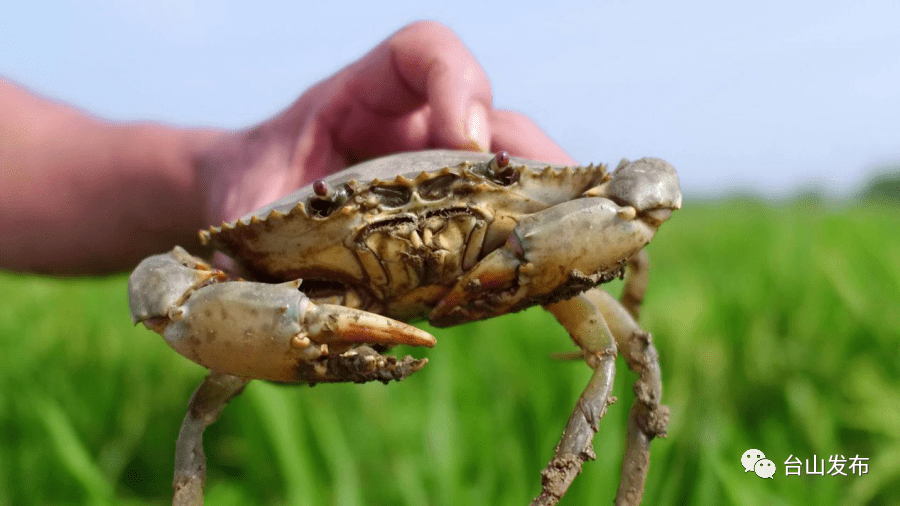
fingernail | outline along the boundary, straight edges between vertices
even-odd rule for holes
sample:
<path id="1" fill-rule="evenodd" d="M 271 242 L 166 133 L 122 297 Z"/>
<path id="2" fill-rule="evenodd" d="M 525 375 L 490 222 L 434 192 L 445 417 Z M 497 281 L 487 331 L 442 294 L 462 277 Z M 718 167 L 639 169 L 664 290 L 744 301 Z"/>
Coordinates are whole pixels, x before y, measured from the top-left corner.
<path id="1" fill-rule="evenodd" d="M 472 145 L 467 148 L 479 151 L 488 151 L 490 148 L 490 133 L 488 127 L 487 109 L 480 102 L 475 102 L 469 107 L 465 125 L 466 136 Z"/>

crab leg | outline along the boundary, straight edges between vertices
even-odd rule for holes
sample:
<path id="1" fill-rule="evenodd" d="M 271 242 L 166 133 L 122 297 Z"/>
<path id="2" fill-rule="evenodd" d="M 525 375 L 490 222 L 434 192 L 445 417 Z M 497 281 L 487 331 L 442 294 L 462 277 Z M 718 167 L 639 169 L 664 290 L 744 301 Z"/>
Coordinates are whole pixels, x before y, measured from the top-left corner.
<path id="1" fill-rule="evenodd" d="M 566 329 L 576 344 L 581 348 L 585 360 L 594 371 L 585 389 L 577 401 L 575 409 L 570 417 L 554 455 L 542 473 L 542 492 L 532 501 L 532 506 L 544 506 L 556 504 L 580 472 L 584 462 L 595 459 L 592 443 L 593 436 L 599 430 L 599 422 L 615 399 L 610 396 L 615 373 L 616 342 L 599 308 L 590 295 L 600 290 L 595 289 L 565 301 L 544 305 Z"/>
<path id="2" fill-rule="evenodd" d="M 213 370 L 238 376 L 288 382 L 362 381 L 400 379 L 420 368 L 425 362 L 412 359 L 398 362 L 390 357 L 361 356 L 352 346 L 365 344 L 431 346 L 436 342 L 431 335 L 412 326 L 380 315 L 342 306 L 314 303 L 299 290 L 300 281 L 272 284 L 243 281 L 224 281 L 227 276 L 179 248 L 167 254 L 152 256 L 142 262 L 131 275 L 129 285 L 133 318 L 161 334 L 177 352 Z"/>
<path id="3" fill-rule="evenodd" d="M 208 426 L 215 422 L 224 407 L 231 399 L 240 394 L 249 380 L 217 372 L 210 372 L 191 397 L 187 411 L 176 443 L 173 506 L 199 506 L 203 504 L 203 489 L 206 471 L 206 460 L 202 445 L 202 434 Z"/>
<path id="4" fill-rule="evenodd" d="M 652 343 L 651 335 L 640 328 L 627 309 L 602 289 L 588 293 L 596 302 L 616 339 L 620 351 L 631 369 L 640 375 L 633 387 L 636 397 L 629 414 L 628 431 L 621 478 L 616 501 L 617 505 L 640 504 L 649 463 L 650 453 L 650 441 L 656 437 L 665 437 L 669 418 L 669 407 L 660 404 L 662 389 L 661 373 L 657 351 Z"/>
<path id="5" fill-rule="evenodd" d="M 583 352 L 586 360 L 595 372 L 579 400 L 553 457 L 542 475 L 543 490 L 532 506 L 555 504 L 581 469 L 583 463 L 594 458 L 591 440 L 608 405 L 614 400 L 608 396 L 611 390 L 615 351 L 618 346 L 632 370 L 641 375 L 633 387 L 637 397 L 630 411 L 626 447 L 621 478 L 616 500 L 617 505 L 640 505 L 649 463 L 649 444 L 654 437 L 664 436 L 669 416 L 668 408 L 660 404 L 662 389 L 658 356 L 648 333 L 641 330 L 627 309 L 602 289 L 592 289 L 569 300 L 545 306 L 563 325 Z"/>
<path id="6" fill-rule="evenodd" d="M 624 286 L 621 297 L 621 303 L 627 310 L 634 320 L 638 320 L 645 293 L 648 285 L 649 263 L 649 259 L 646 250 L 642 249 L 628 260 L 628 269 L 626 273 Z"/>

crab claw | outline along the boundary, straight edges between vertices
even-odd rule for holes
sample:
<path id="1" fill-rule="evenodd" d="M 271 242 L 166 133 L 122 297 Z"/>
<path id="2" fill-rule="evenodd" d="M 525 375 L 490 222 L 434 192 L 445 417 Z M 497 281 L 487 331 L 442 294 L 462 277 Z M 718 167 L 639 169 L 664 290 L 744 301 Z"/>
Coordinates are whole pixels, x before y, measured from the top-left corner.
<path id="1" fill-rule="evenodd" d="M 433 347 L 436 339 L 428 333 L 408 324 L 373 313 L 337 305 L 325 304 L 317 305 L 306 299 L 305 319 L 300 325 L 304 330 L 292 339 L 299 341 L 306 339 L 332 346 L 359 344 L 401 345 Z"/>
<path id="2" fill-rule="evenodd" d="M 674 168 L 663 160 L 652 158 L 643 158 L 633 162 L 623 159 L 614 171 L 610 180 L 593 189 L 586 192 L 584 196 L 601 196 L 635 208 L 639 212 L 651 212 L 655 210 L 676 210 L 682 207 L 682 198 L 678 178 Z"/>
<path id="3" fill-rule="evenodd" d="M 681 207 L 681 195 L 674 169 L 662 160 L 643 159 L 632 163 L 622 162 L 609 181 L 586 193 L 585 198 L 564 202 L 521 219 L 502 247 L 490 253 L 460 278 L 429 315 L 430 322 L 437 326 L 447 326 L 500 315 L 535 305 L 563 300 L 620 275 L 626 260 L 650 242 L 659 226 L 670 216 L 672 211 Z"/>
<path id="4" fill-rule="evenodd" d="M 160 333 L 171 347 L 186 357 L 213 370 L 241 377 L 288 382 L 356 381 L 396 379 L 397 367 L 404 366 L 405 376 L 424 365 L 424 361 L 391 362 L 392 357 L 371 357 L 361 362 L 353 347 L 363 345 L 392 345 L 433 346 L 436 342 L 433 336 L 413 326 L 366 311 L 328 304 L 315 304 L 299 290 L 300 281 L 272 284 L 242 281 L 216 282 L 199 286 L 190 272 L 192 265 L 186 265 L 183 251 L 148 258 L 140 264 L 129 279 L 132 287 L 146 286 L 149 278 L 164 285 L 173 279 L 176 286 L 164 286 L 158 290 L 160 297 L 135 296 L 136 290 L 132 289 L 131 307 L 133 318 Z M 185 290 L 175 296 L 176 288 Z"/>

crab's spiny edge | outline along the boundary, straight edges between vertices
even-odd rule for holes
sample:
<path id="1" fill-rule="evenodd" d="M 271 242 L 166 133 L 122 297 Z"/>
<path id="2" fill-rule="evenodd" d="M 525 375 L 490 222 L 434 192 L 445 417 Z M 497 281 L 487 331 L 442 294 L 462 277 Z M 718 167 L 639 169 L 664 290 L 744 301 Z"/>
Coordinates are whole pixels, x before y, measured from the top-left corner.
<path id="1" fill-rule="evenodd" d="M 278 209 L 273 209 L 266 216 L 253 215 L 230 222 L 224 222 L 219 226 L 212 226 L 199 232 L 200 243 L 205 246 L 211 242 L 216 235 L 230 232 L 236 229 L 249 228 L 258 228 L 270 221 L 279 221 L 289 218 L 309 219 L 311 215 L 303 201 L 300 201 L 286 213 Z M 454 167 L 449 166 L 430 172 L 421 171 L 413 180 L 401 174 L 392 180 L 383 180 L 374 178 L 359 189 L 358 194 L 363 194 L 373 187 L 385 185 L 401 185 L 413 189 L 418 187 L 427 181 L 451 174 L 456 176 L 479 181 L 485 177 L 470 170 L 477 165 L 470 162 L 464 162 Z M 608 174 L 605 164 L 591 164 L 587 166 L 564 167 L 557 169 L 549 165 L 540 170 L 531 171 L 541 180 L 557 179 L 561 180 L 570 179 L 588 173 L 600 172 L 608 178 Z M 515 170 L 520 174 L 525 174 L 529 169 L 523 165 L 516 165 Z M 328 216 L 317 218 L 326 220 L 338 213 L 333 213 Z M 348 181 L 348 184 L 357 185 L 359 181 Z M 512 169 L 513 165 L 507 165 L 506 170 Z"/>

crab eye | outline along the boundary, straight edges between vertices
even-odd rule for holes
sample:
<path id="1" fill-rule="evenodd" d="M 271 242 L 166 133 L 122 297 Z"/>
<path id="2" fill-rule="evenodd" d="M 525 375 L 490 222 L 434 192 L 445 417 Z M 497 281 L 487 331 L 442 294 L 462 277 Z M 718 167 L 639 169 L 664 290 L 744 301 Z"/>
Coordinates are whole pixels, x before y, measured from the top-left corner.
<path id="1" fill-rule="evenodd" d="M 489 163 L 487 172 L 488 176 L 503 186 L 508 186 L 518 181 L 519 174 L 514 167 L 509 166 L 510 162 L 510 158 L 508 152 L 504 151 L 499 151 Z"/>
<path id="2" fill-rule="evenodd" d="M 494 161 L 499 168 L 503 168 L 507 166 L 510 160 L 508 152 L 504 151 L 500 151 L 496 153 Z"/>
<path id="3" fill-rule="evenodd" d="M 319 179 L 313 183 L 313 187 L 314 193 L 318 196 L 323 197 L 327 196 L 329 188 L 327 183 L 323 180 Z"/>

